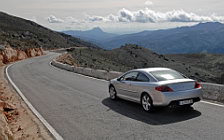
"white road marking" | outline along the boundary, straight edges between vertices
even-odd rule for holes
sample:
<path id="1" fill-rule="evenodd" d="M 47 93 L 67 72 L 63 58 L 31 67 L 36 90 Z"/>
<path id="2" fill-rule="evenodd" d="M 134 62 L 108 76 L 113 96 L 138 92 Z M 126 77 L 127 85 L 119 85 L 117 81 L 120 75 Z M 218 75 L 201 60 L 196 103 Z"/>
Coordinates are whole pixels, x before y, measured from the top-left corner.
<path id="1" fill-rule="evenodd" d="M 15 63 L 13 64 L 12 64 L 6 67 L 6 68 L 5 72 L 8 79 L 11 84 L 15 89 L 27 105 L 31 110 L 45 126 L 49 131 L 55 138 L 55 139 L 59 140 L 63 140 L 62 136 L 58 133 L 57 132 L 42 116 L 32 105 L 20 90 L 15 84 L 10 77 L 8 73 L 8 71 L 9 67 L 10 67 L 15 64 L 17 64 Z M 100 79 L 99 79 L 92 77 L 76 73 L 77 74 L 84 77 L 91 79 L 97 80 L 105 82 L 109 82 L 108 81 Z M 204 103 L 217 106 L 222 107 L 224 107 L 224 105 L 210 102 L 202 100 L 201 102 Z M 58 69 L 63 70 L 61 69 L 51 65 L 52 60 L 49 64 L 52 67 L 56 69 Z"/>
<path id="2" fill-rule="evenodd" d="M 222 107 L 224 107 L 224 105 L 215 103 L 210 102 L 202 100 L 201 102 L 204 103 L 217 106 Z"/>
<path id="3" fill-rule="evenodd" d="M 97 80 L 105 82 L 109 82 L 107 80 L 99 79 L 92 77 L 84 75 L 77 73 L 75 74 L 77 74 L 84 77 L 91 79 Z M 201 102 L 200 100 L 200 102 L 208 104 L 217 106 L 222 107 L 224 107 L 224 105 L 210 102 L 202 100 Z M 56 69 L 62 70 L 64 69 L 61 69 L 52 65 L 51 62 L 52 64 L 52 60 L 49 64 L 50 66 Z M 208 84 L 210 84 L 209 82 Z"/>
<path id="4" fill-rule="evenodd" d="M 9 67 L 10 67 L 16 63 L 12 64 L 6 67 L 5 71 L 7 78 L 11 84 L 14 88 L 24 101 L 31 110 L 38 118 L 44 125 L 54 137 L 57 140 L 63 140 L 62 136 L 58 133 L 57 132 L 42 116 L 33 106 L 24 95 L 20 90 L 15 84 L 10 77 L 8 73 L 8 71 Z"/>

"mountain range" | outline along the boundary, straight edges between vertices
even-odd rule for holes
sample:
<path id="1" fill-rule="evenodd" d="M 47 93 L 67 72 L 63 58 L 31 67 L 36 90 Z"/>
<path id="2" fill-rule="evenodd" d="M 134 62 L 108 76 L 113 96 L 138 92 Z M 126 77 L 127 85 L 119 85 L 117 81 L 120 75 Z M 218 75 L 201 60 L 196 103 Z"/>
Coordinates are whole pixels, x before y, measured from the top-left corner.
<path id="1" fill-rule="evenodd" d="M 165 54 L 172 54 L 195 53 L 224 53 L 224 24 L 217 22 L 208 22 L 206 23 L 200 23 L 196 25 L 192 26 L 188 26 L 169 29 L 158 30 L 152 31 L 143 31 L 138 33 L 119 35 L 108 35 L 100 29 L 99 28 L 87 31 L 83 31 L 79 32 L 75 31 L 69 31 L 70 33 L 66 32 L 68 31 L 63 32 L 97 44 L 105 49 L 109 49 L 118 48 L 122 45 L 127 44 L 136 44 L 152 50 L 158 53 Z M 106 36 L 104 37 L 101 36 Z"/>
<path id="2" fill-rule="evenodd" d="M 76 37 L 78 37 L 84 40 L 92 42 L 97 44 L 101 44 L 99 43 L 105 40 L 107 40 L 116 36 L 118 35 L 116 34 L 104 32 L 101 28 L 97 27 L 94 28 L 90 30 L 82 31 L 71 30 L 63 31 L 63 33 Z"/>
<path id="3" fill-rule="evenodd" d="M 24 51 L 34 48 L 39 48 L 41 47 L 46 50 L 58 48 L 71 48 L 69 54 L 73 57 L 69 60 L 65 58 L 66 62 L 74 60 L 78 65 L 99 69 L 126 71 L 126 70 L 144 67 L 169 67 L 185 73 L 189 77 L 202 81 L 206 81 L 219 83 L 223 83 L 224 73 L 223 74 L 224 62 L 224 56 L 205 53 L 199 54 L 187 54 L 163 55 L 147 49 L 146 46 L 142 47 L 133 44 L 125 45 L 119 48 L 109 50 L 101 49 L 98 46 L 83 40 L 76 37 L 73 37 L 64 33 L 53 31 L 34 22 L 0 12 L 0 49 L 5 49 L 4 45 L 10 46 L 18 51 L 18 52 L 24 49 Z M 219 23 L 202 23 L 195 26 L 153 31 L 146 31 L 134 34 L 120 35 L 107 33 L 98 28 L 88 32 L 90 38 L 98 41 L 108 49 L 113 48 L 108 46 L 114 43 L 118 45 L 128 43 L 128 41 L 135 41 L 140 40 L 139 43 L 147 42 L 159 42 L 154 46 L 154 50 L 160 51 L 166 53 L 176 53 L 178 52 L 183 53 L 187 51 L 188 53 L 196 51 L 193 49 L 198 48 L 198 52 L 208 51 L 222 53 L 223 51 L 223 24 Z M 74 47 L 82 47 L 82 49 L 72 48 Z M 195 48 L 189 47 L 195 45 Z M 112 42 L 110 44 L 106 42 Z M 181 46 L 185 43 L 185 46 Z"/>

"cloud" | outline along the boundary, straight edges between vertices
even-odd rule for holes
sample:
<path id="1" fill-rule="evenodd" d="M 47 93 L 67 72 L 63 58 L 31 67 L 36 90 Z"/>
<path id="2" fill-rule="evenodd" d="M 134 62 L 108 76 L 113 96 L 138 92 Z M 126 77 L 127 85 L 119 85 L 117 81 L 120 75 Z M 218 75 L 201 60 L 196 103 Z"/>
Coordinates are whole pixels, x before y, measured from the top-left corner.
<path id="1" fill-rule="evenodd" d="M 76 19 L 70 16 L 65 18 L 64 22 L 71 23 L 78 23 L 80 22 Z"/>
<path id="2" fill-rule="evenodd" d="M 120 10 L 119 10 L 117 14 L 115 15 L 111 14 L 107 16 L 99 16 L 95 15 L 93 16 L 87 16 L 87 18 L 82 20 L 78 20 L 72 17 L 66 17 L 63 19 L 58 18 L 52 15 L 48 17 L 48 22 L 51 23 L 68 23 L 72 24 L 74 23 L 78 24 L 85 23 L 99 22 L 100 23 L 115 22 L 120 23 L 118 22 L 129 23 L 133 22 L 140 23 L 152 23 L 173 22 L 224 22 L 224 16 L 219 16 L 213 15 L 207 16 L 199 15 L 195 13 L 191 12 L 187 12 L 183 10 L 175 10 L 164 12 L 160 12 L 152 10 L 148 8 L 142 9 L 135 11 L 131 11 L 124 8 Z"/>
<path id="3" fill-rule="evenodd" d="M 47 18 L 49 23 L 63 23 L 65 21 L 59 18 L 57 18 L 53 15 L 51 15 Z"/>
<path id="4" fill-rule="evenodd" d="M 82 22 L 70 16 L 69 17 L 65 17 L 64 19 L 57 18 L 56 16 L 52 15 L 50 15 L 47 19 L 49 23 L 71 23 L 69 24 L 78 23 Z"/>
<path id="5" fill-rule="evenodd" d="M 101 22 L 102 20 L 104 23 L 107 19 L 107 18 L 100 16 L 89 16 L 88 19 L 89 21 L 94 22 L 96 21 Z"/>
<path id="6" fill-rule="evenodd" d="M 130 22 L 149 23 L 169 22 L 224 22 L 224 17 L 222 16 L 217 16 L 213 15 L 209 16 L 204 16 L 200 15 L 190 12 L 190 13 L 183 10 L 174 10 L 166 12 L 159 12 L 152 10 L 151 10 L 148 8 L 143 9 L 136 11 L 131 11 L 124 8 L 120 10 L 119 11 L 117 15 L 110 15 L 105 17 L 99 16 L 89 16 L 89 21 L 92 22 L 96 21 L 99 22 Z"/>
<path id="7" fill-rule="evenodd" d="M 153 4 L 153 2 L 148 0 L 147 1 L 146 0 L 144 4 L 148 6 L 154 5 Z"/>

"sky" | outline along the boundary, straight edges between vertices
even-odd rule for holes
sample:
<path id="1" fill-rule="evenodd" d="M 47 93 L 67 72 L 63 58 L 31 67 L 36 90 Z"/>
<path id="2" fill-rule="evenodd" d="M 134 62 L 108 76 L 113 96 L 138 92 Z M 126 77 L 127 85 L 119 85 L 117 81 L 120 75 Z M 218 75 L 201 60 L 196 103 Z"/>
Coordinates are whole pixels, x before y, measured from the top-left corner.
<path id="1" fill-rule="evenodd" d="M 0 11 L 34 21 L 53 30 L 61 31 L 64 30 L 88 30 L 95 27 L 101 27 L 104 31 L 122 34 L 127 33 L 137 32 L 145 30 L 151 30 L 171 28 L 183 26 L 190 26 L 202 22 L 220 22 L 224 23 L 224 7 L 223 9 L 224 1 L 222 0 L 0 0 Z"/>

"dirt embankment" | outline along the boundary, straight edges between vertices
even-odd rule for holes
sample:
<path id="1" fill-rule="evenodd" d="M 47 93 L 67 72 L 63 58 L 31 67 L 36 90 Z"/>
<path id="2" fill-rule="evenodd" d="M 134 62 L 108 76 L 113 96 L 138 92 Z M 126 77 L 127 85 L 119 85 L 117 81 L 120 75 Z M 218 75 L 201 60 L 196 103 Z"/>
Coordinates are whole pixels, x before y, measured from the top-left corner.
<path id="1" fill-rule="evenodd" d="M 0 140 L 40 140 L 47 139 L 51 140 L 52 139 L 45 128 L 42 124 L 32 113 L 25 104 L 20 97 L 10 86 L 8 82 L 4 77 L 4 67 L 0 67 Z"/>
<path id="2" fill-rule="evenodd" d="M 67 64 L 74 66 L 78 67 L 76 66 L 78 66 L 77 63 L 76 63 L 71 55 L 72 54 L 65 53 L 67 54 L 63 54 L 56 58 L 57 61 L 62 63 Z"/>
<path id="3" fill-rule="evenodd" d="M 41 48 L 30 48 L 22 50 L 17 49 L 13 49 L 11 46 L 7 45 L 3 47 L 0 50 L 0 66 L 4 65 L 5 64 L 9 64 L 7 63 L 13 62 L 18 60 L 22 60 L 30 57 L 39 56 L 43 55 L 43 49 Z"/>
<path id="4" fill-rule="evenodd" d="M 25 49 L 21 50 L 12 48 L 11 46 L 7 45 L 4 46 L 0 45 L 0 140 L 17 140 L 42 139 L 51 139 L 51 138 L 45 128 L 39 121 L 31 112 L 22 100 L 9 85 L 7 80 L 4 77 L 4 65 L 9 63 L 12 62 L 25 59 L 30 57 L 39 56 L 43 55 L 43 51 L 42 48 L 33 48 Z"/>

